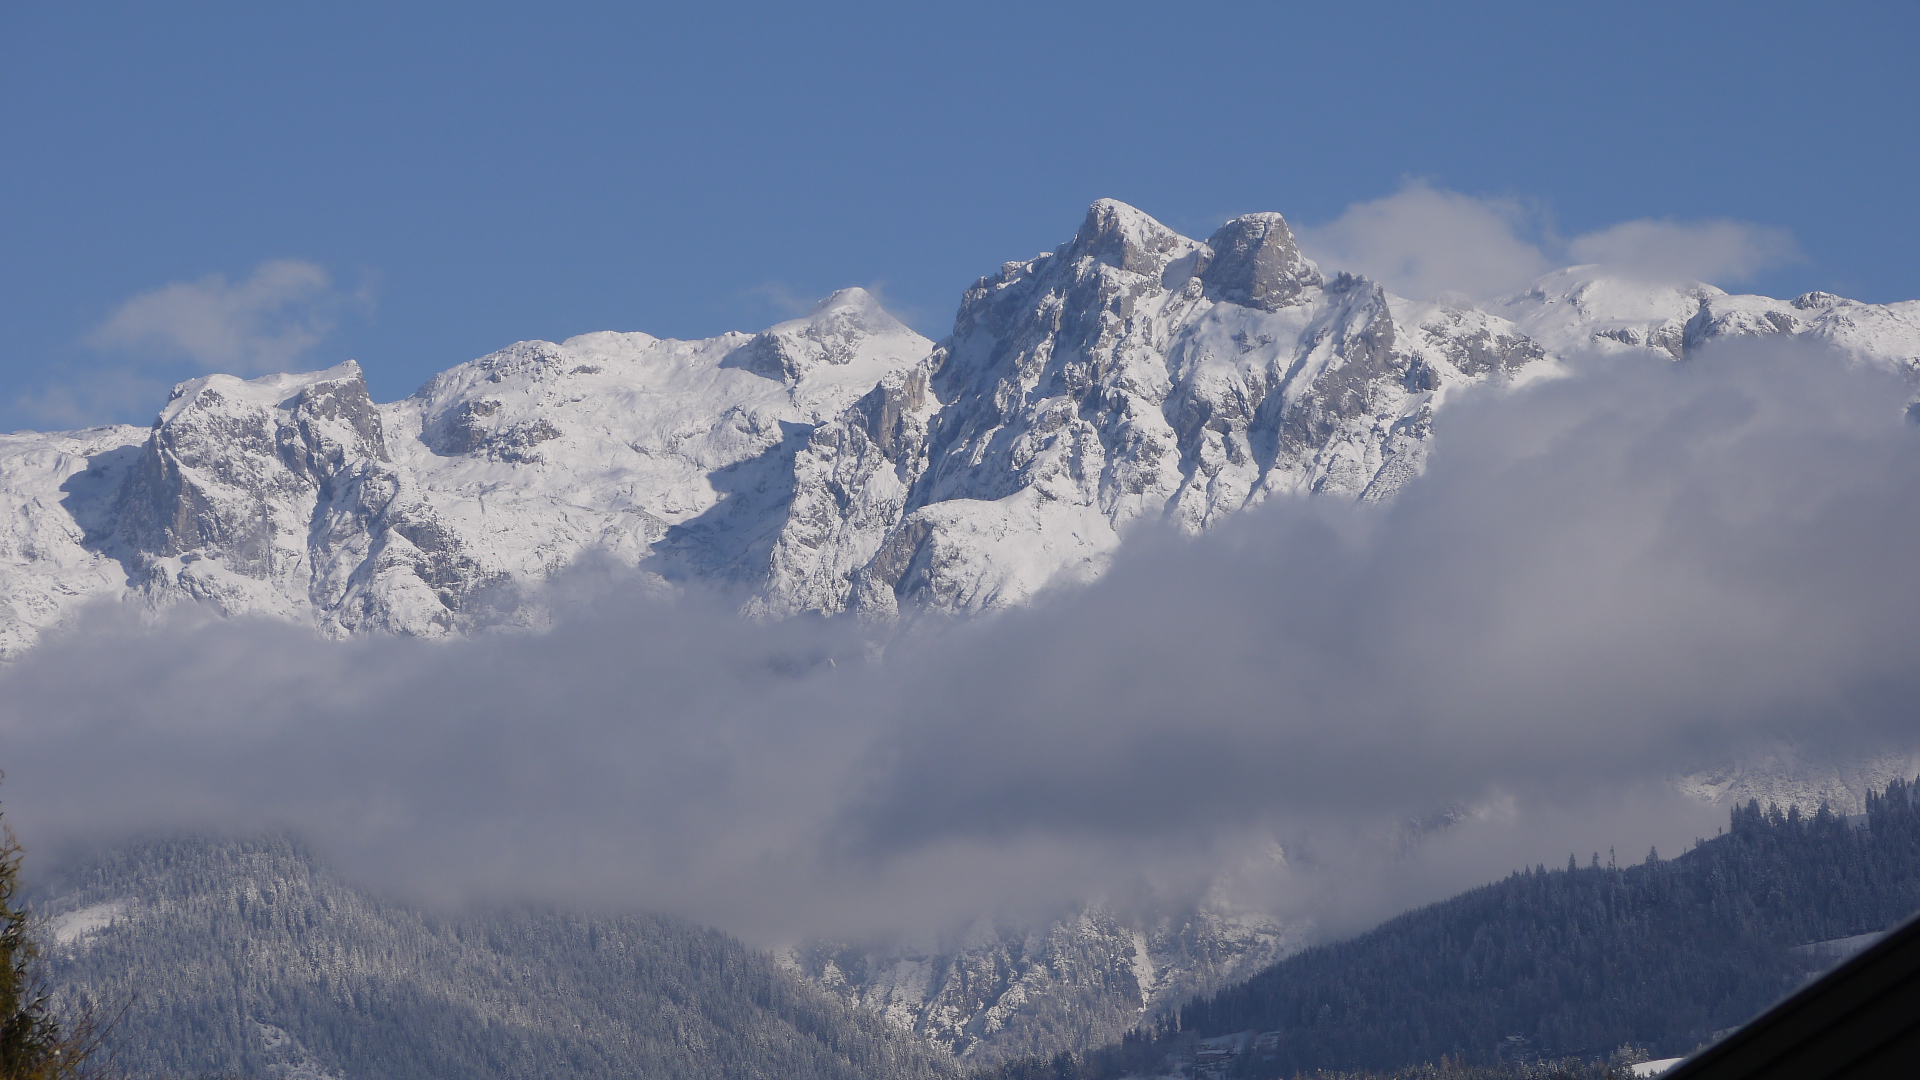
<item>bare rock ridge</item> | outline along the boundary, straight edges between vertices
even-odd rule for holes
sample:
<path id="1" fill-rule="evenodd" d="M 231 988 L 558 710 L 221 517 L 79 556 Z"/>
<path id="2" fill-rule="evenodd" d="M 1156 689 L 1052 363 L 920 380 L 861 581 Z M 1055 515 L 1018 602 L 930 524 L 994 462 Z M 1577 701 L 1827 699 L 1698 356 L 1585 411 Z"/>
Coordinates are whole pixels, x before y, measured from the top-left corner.
<path id="1" fill-rule="evenodd" d="M 327 633 L 453 634 L 488 624 L 541 624 L 540 582 L 589 551 L 675 579 L 717 582 L 745 591 L 760 614 L 982 610 L 1021 603 L 1044 586 L 1096 577 L 1136 520 L 1169 520 L 1195 531 L 1266 498 L 1312 494 L 1382 500 L 1420 472 L 1434 414 L 1459 387 L 1546 375 L 1574 351 L 1644 351 L 1679 359 L 1710 340 L 1735 335 L 1790 335 L 1818 340 L 1885 366 L 1920 365 L 1920 302 L 1872 306 L 1817 292 L 1788 301 L 1728 294 L 1705 284 L 1647 284 L 1575 266 L 1481 309 L 1399 299 L 1364 278 L 1320 273 L 1277 213 L 1243 215 L 1197 242 L 1114 200 L 1098 201 L 1068 244 L 980 279 L 963 297 L 951 334 L 937 345 L 912 332 L 858 288 L 834 294 L 808 315 L 756 333 L 680 342 L 637 333 L 590 333 L 561 343 L 523 342 L 446 371 L 400 403 L 374 404 L 356 365 L 245 381 L 217 374 L 180 384 L 151 427 L 0 435 L 0 656 L 15 655 L 90 599 L 123 596 L 155 607 L 183 600 L 308 623 Z"/>

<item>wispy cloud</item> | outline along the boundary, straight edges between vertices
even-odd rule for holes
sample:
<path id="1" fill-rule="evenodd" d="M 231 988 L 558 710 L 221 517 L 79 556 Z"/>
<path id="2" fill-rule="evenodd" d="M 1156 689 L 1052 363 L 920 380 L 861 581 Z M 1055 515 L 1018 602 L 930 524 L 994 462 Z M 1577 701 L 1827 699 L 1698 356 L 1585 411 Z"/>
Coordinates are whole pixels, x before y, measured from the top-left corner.
<path id="1" fill-rule="evenodd" d="M 139 419 L 163 402 L 168 387 L 183 377 L 216 371 L 247 376 L 299 369 L 345 315 L 371 307 L 372 287 L 341 288 L 324 268 L 305 260 L 283 259 L 264 262 L 237 282 L 219 274 L 171 284 L 130 297 L 81 341 L 99 357 L 93 366 L 83 365 L 43 385 L 16 394 L 11 404 L 15 415 L 40 427 L 63 428 Z"/>
<path id="2" fill-rule="evenodd" d="M 818 304 L 820 297 L 810 297 L 787 283 L 778 281 L 768 281 L 741 291 L 738 295 L 740 299 L 757 308 L 772 311 L 780 322 L 806 314 Z"/>
<path id="3" fill-rule="evenodd" d="M 1785 229 L 1727 220 L 1695 222 L 1637 219 L 1565 240 L 1555 236 L 1538 209 L 1519 199 L 1474 197 L 1414 179 L 1393 195 L 1352 205 L 1331 223 L 1297 230 L 1304 250 L 1328 269 L 1349 270 L 1373 278 L 1395 294 L 1423 300 L 1455 293 L 1473 301 L 1512 292 L 1547 270 L 1574 263 L 1598 263 L 1619 274 L 1658 280 L 1699 280 L 1730 285 L 1800 257 L 1796 243 Z"/>
<path id="4" fill-rule="evenodd" d="M 335 328 L 339 314 L 350 305 L 366 303 L 366 293 L 350 294 L 336 288 L 326 269 L 296 258 L 263 262 L 248 277 L 234 282 L 217 273 L 192 282 L 178 282 L 132 297 L 85 339 L 88 345 L 105 352 L 158 360 L 186 360 L 201 370 L 248 374 L 288 370 Z"/>

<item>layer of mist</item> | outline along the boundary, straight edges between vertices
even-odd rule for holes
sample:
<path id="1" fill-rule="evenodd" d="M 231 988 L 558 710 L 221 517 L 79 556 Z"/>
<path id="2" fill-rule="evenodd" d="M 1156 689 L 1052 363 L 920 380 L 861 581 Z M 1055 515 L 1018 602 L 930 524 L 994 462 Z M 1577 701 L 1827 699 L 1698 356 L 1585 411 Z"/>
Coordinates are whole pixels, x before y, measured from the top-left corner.
<path id="1" fill-rule="evenodd" d="M 325 640 L 283 623 L 101 609 L 0 673 L 7 816 L 38 851 L 51 853 L 148 833 L 296 831 L 358 878 L 429 903 L 523 898 L 681 913 L 769 944 L 809 932 L 869 934 L 949 925 L 987 911 L 1042 916 L 1076 900 L 1161 904 L 1204 894 L 1345 930 L 1532 863 L 1680 848 L 1720 824 L 1723 812 L 1680 797 L 1665 780 L 1780 739 L 1833 758 L 1919 743 L 1920 431 L 1903 418 L 1910 387 L 1806 348 L 1740 341 L 1680 365 L 1638 359 L 1577 362 L 1566 378 L 1479 394 L 1444 411 L 1427 474 L 1386 507 L 1286 500 L 1248 511 L 1201 537 L 1139 532 L 1101 580 L 973 621 L 863 626 L 848 620 L 743 621 L 733 597 L 661 590 L 641 576 L 585 565 L 560 580 L 551 630 L 451 640 Z M 1407 824 L 1439 813 L 1447 824 L 1421 838 Z"/>

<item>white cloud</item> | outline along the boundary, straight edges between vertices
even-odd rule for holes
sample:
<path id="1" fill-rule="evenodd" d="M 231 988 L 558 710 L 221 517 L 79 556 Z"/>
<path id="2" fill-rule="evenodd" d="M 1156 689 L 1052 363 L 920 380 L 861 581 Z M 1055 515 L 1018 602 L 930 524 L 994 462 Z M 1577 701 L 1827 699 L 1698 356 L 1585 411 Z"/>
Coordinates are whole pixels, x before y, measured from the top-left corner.
<path id="1" fill-rule="evenodd" d="M 1297 233 L 1303 249 L 1326 269 L 1349 270 L 1372 278 L 1397 295 L 1423 299 L 1454 291 L 1479 299 L 1511 291 L 1554 267 L 1539 247 L 1518 235 L 1529 215 L 1516 200 L 1483 199 L 1433 187 L 1424 181 L 1412 181 L 1392 196 L 1351 205 L 1339 218 L 1323 226 L 1302 228 Z"/>
<path id="2" fill-rule="evenodd" d="M 1640 220 L 1625 222 L 1563 241 L 1556 238 L 1520 200 L 1483 198 L 1437 188 L 1424 181 L 1410 181 L 1392 196 L 1352 205 L 1331 223 L 1297 229 L 1301 247 L 1327 270 L 1350 270 L 1375 280 L 1397 295 L 1424 300 L 1455 293 L 1478 301 L 1514 291 L 1548 270 L 1574 263 L 1601 263 L 1616 273 L 1658 280 L 1697 280 L 1731 284 L 1798 257 L 1798 249 L 1788 230 L 1727 220 L 1696 222 Z"/>
<path id="3" fill-rule="evenodd" d="M 248 278 L 232 283 L 218 273 L 190 282 L 178 282 L 132 297 L 85 340 L 96 349 L 154 359 L 186 359 L 202 370 L 255 374 L 287 370 L 334 329 L 339 312 L 353 302 L 365 303 L 365 294 L 349 295 L 337 289 L 325 269 L 303 260 L 281 259 L 261 263 Z"/>
<path id="4" fill-rule="evenodd" d="M 1798 258 L 1798 248 L 1788 230 L 1724 220 L 1691 223 L 1644 219 L 1621 223 L 1574 239 L 1566 247 L 1573 262 L 1605 264 L 1625 272 L 1656 278 L 1686 278 L 1717 282 L 1735 282 L 1751 278 L 1756 273 Z"/>

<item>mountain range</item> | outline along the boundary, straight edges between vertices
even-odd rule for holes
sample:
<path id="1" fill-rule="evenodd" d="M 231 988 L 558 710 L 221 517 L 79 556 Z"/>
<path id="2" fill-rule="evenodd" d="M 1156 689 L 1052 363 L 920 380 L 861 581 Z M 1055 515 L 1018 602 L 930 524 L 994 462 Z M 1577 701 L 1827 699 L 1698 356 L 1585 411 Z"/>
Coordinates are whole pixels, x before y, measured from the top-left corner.
<path id="1" fill-rule="evenodd" d="M 1875 366 L 1920 370 L 1920 301 L 1878 306 L 1813 292 L 1786 302 L 1573 267 L 1482 307 L 1398 298 L 1362 276 L 1325 274 L 1301 253 L 1279 214 L 1236 217 L 1203 242 L 1181 236 L 1130 206 L 1103 199 L 1061 248 L 1003 266 L 965 291 L 950 335 L 937 344 L 916 335 L 859 288 L 833 294 L 808 315 L 761 331 L 687 342 L 613 331 L 517 344 L 443 372 L 402 402 L 375 404 L 356 365 L 248 380 L 217 374 L 179 384 L 151 424 L 0 437 L 0 655 L 15 656 L 91 600 L 119 598 L 154 607 L 182 601 L 299 621 L 330 635 L 381 632 L 436 636 L 547 620 L 539 588 L 554 572 L 595 553 L 668 579 L 724 585 L 755 614 L 974 612 L 1023 603 L 1042 588 L 1097 576 L 1132 523 L 1166 520 L 1196 531 L 1271 497 L 1386 498 L 1420 472 L 1435 413 L 1471 385 L 1550 378 L 1577 352 L 1646 353 L 1678 360 L 1727 336 L 1784 335 L 1821 342 Z"/>

